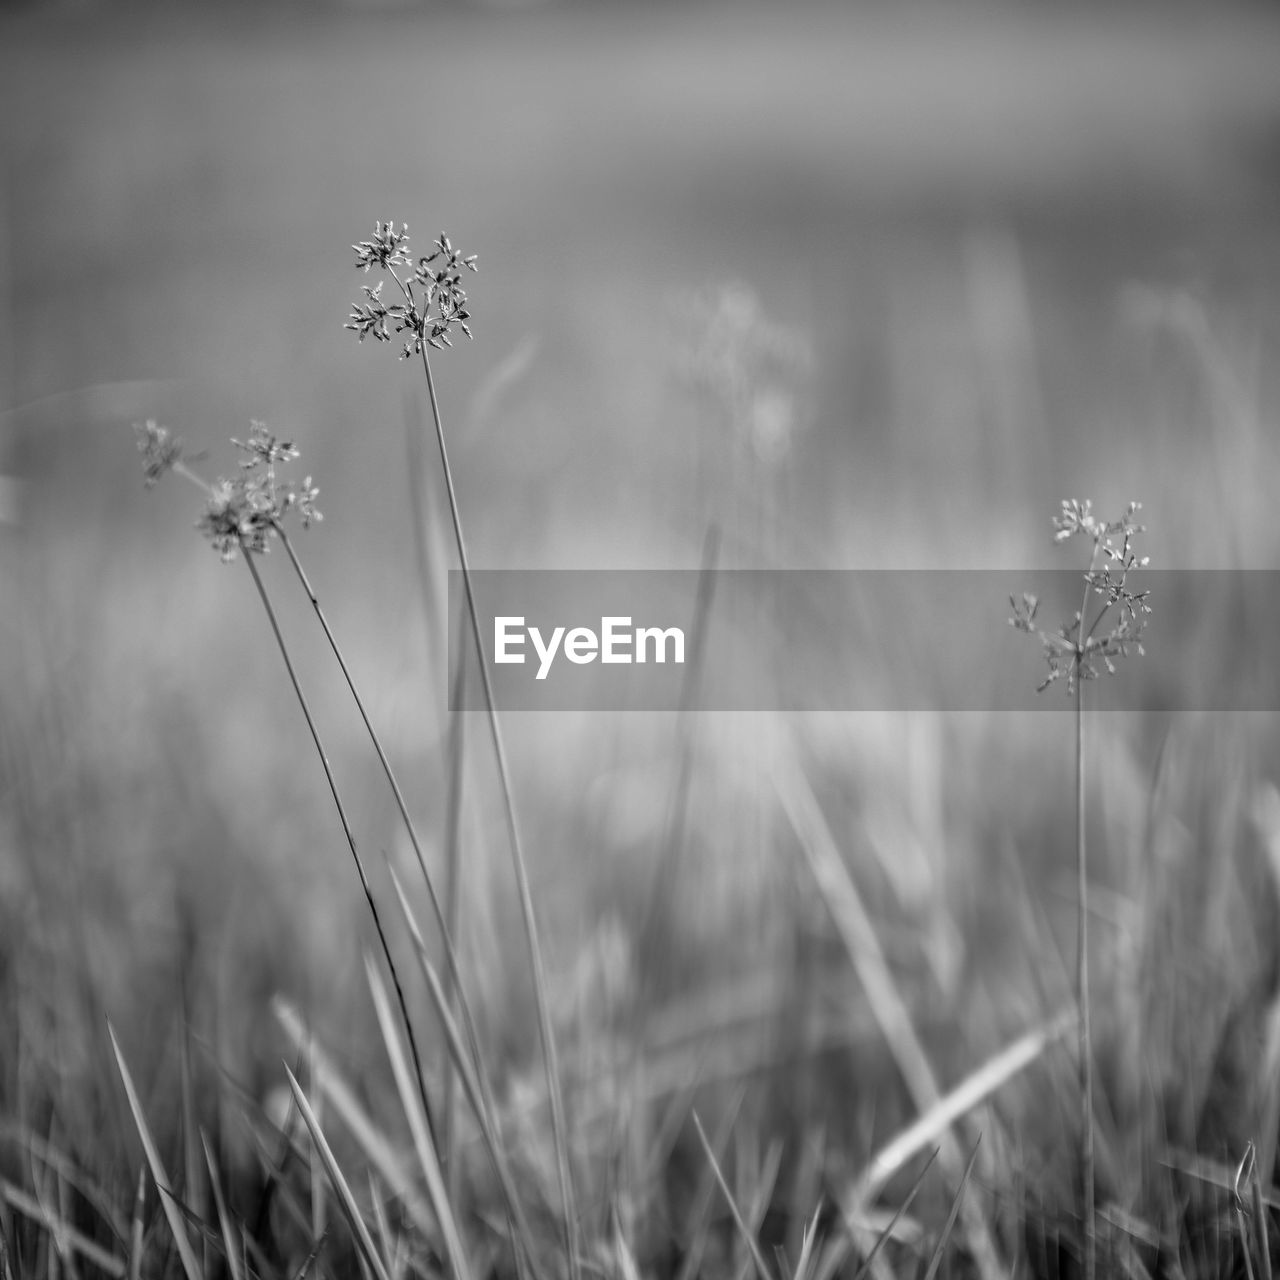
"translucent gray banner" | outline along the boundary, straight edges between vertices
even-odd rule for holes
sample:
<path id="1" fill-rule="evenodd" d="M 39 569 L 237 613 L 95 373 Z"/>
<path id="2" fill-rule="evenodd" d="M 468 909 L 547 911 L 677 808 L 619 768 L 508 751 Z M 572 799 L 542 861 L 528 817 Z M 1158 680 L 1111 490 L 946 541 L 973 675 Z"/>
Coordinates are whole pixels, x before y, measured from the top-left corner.
<path id="1" fill-rule="evenodd" d="M 1038 597 L 1035 625 L 1051 633 L 1072 622 L 1085 590 L 1079 569 L 1000 571 L 559 571 L 477 571 L 472 576 L 485 660 L 499 710 L 705 710 L 710 711 L 1069 710 L 1075 705 L 1064 679 L 1037 693 L 1049 670 L 1042 641 L 1011 626 L 1011 598 Z M 1151 611 L 1141 638 L 1145 654 L 1113 659 L 1117 670 L 1084 684 L 1088 706 L 1120 710 L 1280 710 L 1280 570 L 1144 570 L 1131 576 L 1130 587 L 1147 593 Z M 461 573 L 450 579 L 450 699 L 463 709 L 483 710 L 485 700 L 469 629 Z M 468 660 L 460 698 L 455 698 L 461 637 Z M 1106 600 L 1091 592 L 1085 633 Z M 1101 638 L 1117 620 L 1113 610 L 1092 632 Z"/>

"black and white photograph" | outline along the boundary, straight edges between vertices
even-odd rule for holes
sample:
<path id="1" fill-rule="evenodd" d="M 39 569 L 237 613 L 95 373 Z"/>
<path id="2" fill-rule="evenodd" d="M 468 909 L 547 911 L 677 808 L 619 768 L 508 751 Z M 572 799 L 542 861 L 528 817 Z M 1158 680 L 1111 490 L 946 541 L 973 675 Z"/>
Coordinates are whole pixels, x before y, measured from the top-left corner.
<path id="1" fill-rule="evenodd" d="M 0 0 L 0 1280 L 1272 1280 L 1280 1253 L 1280 7 L 1233 0 Z"/>

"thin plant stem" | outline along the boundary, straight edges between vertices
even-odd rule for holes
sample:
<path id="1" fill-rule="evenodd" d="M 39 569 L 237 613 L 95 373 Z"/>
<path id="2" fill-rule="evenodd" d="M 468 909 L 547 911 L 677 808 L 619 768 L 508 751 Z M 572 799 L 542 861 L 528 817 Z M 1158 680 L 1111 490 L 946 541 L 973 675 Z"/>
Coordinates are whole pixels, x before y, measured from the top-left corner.
<path id="1" fill-rule="evenodd" d="M 458 661 L 445 710 L 448 720 L 447 756 L 448 780 L 444 840 L 445 862 L 445 930 L 450 938 L 458 938 L 461 912 L 461 815 L 464 775 L 465 719 L 462 713 L 465 685 L 467 622 L 460 614 L 458 621 L 457 651 Z M 421 602 L 428 631 L 435 620 L 432 615 L 432 574 L 428 554 L 429 539 L 428 514 L 423 492 L 426 474 L 421 415 L 416 397 L 406 392 L 404 399 L 408 484 Z M 445 1174 L 451 1202 L 456 1202 L 458 1187 L 456 1110 L 458 1086 L 453 1057 L 446 1052 L 443 1061 L 442 1094 L 443 1098 L 442 1133 Z M 445 976 L 444 992 L 451 1016 L 458 1017 L 461 988 L 457 967 L 451 964 Z"/>
<path id="2" fill-rule="evenodd" d="M 665 900 L 678 880 L 684 845 L 691 783 L 694 736 L 692 714 L 698 695 L 705 663 L 707 624 L 714 600 L 715 586 L 715 568 L 718 561 L 721 536 L 719 524 L 714 521 L 708 526 L 704 539 L 693 617 L 694 646 L 682 685 L 676 728 L 677 734 L 676 769 L 673 788 L 667 807 L 656 862 L 639 931 L 642 955 L 653 948 Z"/>
<path id="3" fill-rule="evenodd" d="M 1084 682 L 1097 676 L 1092 659 L 1098 656 L 1109 673 L 1115 673 L 1114 657 L 1127 657 L 1131 648 L 1143 653 L 1140 639 L 1148 591 L 1135 592 L 1127 586 L 1129 571 L 1147 565 L 1147 557 L 1138 558 L 1132 548 L 1133 536 L 1145 530 L 1135 519 L 1141 503 L 1131 502 L 1121 520 L 1108 522 L 1093 517 L 1089 500 L 1063 500 L 1061 515 L 1054 520 L 1054 540 L 1060 543 L 1080 533 L 1092 538 L 1092 548 L 1084 581 L 1081 603 L 1073 621 L 1052 634 L 1034 625 L 1037 598 L 1024 594 L 1022 606 L 1014 602 L 1013 626 L 1041 638 L 1050 669 L 1041 691 L 1066 674 L 1068 693 L 1075 697 L 1075 788 L 1076 810 L 1078 1071 L 1081 1113 L 1080 1180 L 1084 1280 L 1096 1280 L 1098 1246 L 1096 1196 L 1094 1077 L 1089 970 L 1089 923 Z M 1100 625 L 1114 607 L 1120 616 L 1108 634 L 1097 637 Z M 1090 624 L 1088 613 L 1091 592 L 1105 598 Z M 1070 653 L 1070 666 L 1064 670 L 1059 658 Z M 1111 540 L 1115 535 L 1124 535 L 1118 548 Z M 1111 566 L 1120 565 L 1118 576 Z M 1107 567 L 1099 573 L 1100 561 Z"/>
<path id="4" fill-rule="evenodd" d="M 277 523 L 276 530 L 313 608 L 359 712 L 391 790 L 428 893 L 446 958 L 446 987 L 452 1008 L 465 1009 L 465 1025 L 474 1027 L 474 1019 L 467 1002 L 455 940 L 459 924 L 458 879 L 459 850 L 457 809 L 460 804 L 460 763 L 455 762 L 451 768 L 446 837 L 447 865 L 446 903 L 443 907 L 427 864 L 422 844 L 393 768 L 368 715 L 349 668 L 317 596 L 283 526 Z M 456 1137 L 451 1117 L 457 1101 L 452 1059 L 446 1052 L 443 1062 L 444 1104 L 441 1139 L 451 1191 L 455 1161 L 448 1158 L 456 1152 Z M 461 718 L 456 716 L 450 739 L 450 753 L 461 752 Z M 470 1037 L 472 1052 L 479 1062 L 478 1043 L 474 1034 Z M 455 691 L 455 703 L 461 704 L 461 687 Z"/>
<path id="5" fill-rule="evenodd" d="M 391 976 L 410 1045 L 418 1087 L 433 1140 L 435 1136 L 432 1114 L 427 1095 L 419 1051 L 403 989 L 364 864 L 359 852 L 329 759 L 298 677 L 268 594 L 251 552 L 242 540 L 241 547 L 243 557 L 253 579 L 321 762 L 360 881 Z"/>
<path id="6" fill-rule="evenodd" d="M 1088 875 L 1086 835 L 1086 789 L 1083 702 L 1083 665 L 1087 643 L 1084 627 L 1089 588 L 1086 584 L 1079 621 L 1075 659 L 1075 695 L 1076 851 L 1078 902 L 1077 915 L 1077 978 L 1079 1013 L 1079 1068 L 1082 1124 L 1081 1149 L 1082 1213 L 1084 1241 L 1084 1280 L 1095 1280 L 1096 1258 L 1094 1186 L 1093 1067 L 1089 980 L 1089 938 Z M 1096 561 L 1096 546 L 1090 565 L 1090 576 Z"/>
<path id="7" fill-rule="evenodd" d="M 458 978 L 458 962 L 446 916 L 427 865 L 421 842 L 397 778 L 376 731 L 373 727 L 350 670 L 313 587 L 295 552 L 285 529 L 278 521 L 275 528 L 315 613 L 356 705 L 390 788 L 421 872 L 441 935 L 450 974 L 454 979 Z"/>
<path id="8" fill-rule="evenodd" d="M 441 983 L 429 961 L 420 931 L 408 908 L 408 901 L 394 868 L 389 868 L 390 877 L 398 896 L 418 959 L 438 1012 L 452 1057 L 457 1066 L 456 1078 L 476 1117 L 482 1141 L 502 1190 L 508 1223 L 513 1225 L 513 1239 L 523 1244 L 527 1262 L 536 1280 L 544 1280 L 530 1228 L 520 1202 L 499 1135 L 498 1113 L 487 1071 L 477 1048 L 478 1038 L 466 1004 L 462 1002 L 459 1007 L 465 1025 L 459 1028 L 445 997 Z M 519 1280 L 527 1276 L 519 1248 L 514 1253 Z M 464 1033 L 470 1045 L 474 1062 L 469 1063 L 461 1048 Z"/>
<path id="9" fill-rule="evenodd" d="M 425 884 L 440 932 L 452 991 L 465 1001 L 456 949 L 453 944 L 454 929 L 447 920 L 427 865 L 421 842 L 393 768 L 370 719 L 347 662 L 312 584 L 282 523 L 276 520 L 273 527 L 286 551 L 292 567 L 313 609 L 354 701 L 391 790 Z M 361 881 L 372 911 L 392 977 L 410 1041 L 422 1101 L 434 1136 L 435 1130 L 433 1114 L 427 1099 L 418 1048 L 407 1010 L 407 1004 L 383 933 L 380 919 L 339 798 L 327 758 L 321 748 L 317 732 L 299 686 L 272 608 L 249 552 L 245 549 L 245 557 L 251 569 L 318 749 L 342 816 L 344 829 L 361 873 Z M 174 471 L 207 492 L 210 486 L 201 477 L 180 461 L 174 465 Z"/>
<path id="10" fill-rule="evenodd" d="M 466 668 L 465 641 L 458 645 L 458 665 L 453 687 L 452 707 L 450 713 L 448 756 L 449 780 L 446 815 L 445 847 L 446 859 L 446 918 L 448 931 L 456 937 L 461 915 L 461 817 L 463 798 L 465 740 L 465 719 L 462 708 L 465 690 Z M 444 1140 L 447 1178 L 451 1195 L 456 1194 L 458 1174 L 457 1159 L 457 1131 L 454 1115 L 458 1083 L 452 1057 L 446 1054 L 444 1085 Z M 455 969 L 447 977 L 445 993 L 448 1008 L 452 1014 L 461 994 L 458 976 Z M 463 631 L 462 619 L 458 630 Z"/>
<path id="11" fill-rule="evenodd" d="M 546 994 L 546 977 L 508 765 L 488 666 L 485 660 L 481 629 L 452 471 L 426 344 L 421 345 L 421 354 L 464 587 L 468 613 L 477 649 L 478 662 L 502 794 L 517 887 L 529 951 L 545 1075 L 548 1090 L 560 1192 L 564 1213 L 564 1239 L 571 1280 L 580 1280 L 581 1268 L 576 1245 L 577 1216 L 557 1055 Z"/>

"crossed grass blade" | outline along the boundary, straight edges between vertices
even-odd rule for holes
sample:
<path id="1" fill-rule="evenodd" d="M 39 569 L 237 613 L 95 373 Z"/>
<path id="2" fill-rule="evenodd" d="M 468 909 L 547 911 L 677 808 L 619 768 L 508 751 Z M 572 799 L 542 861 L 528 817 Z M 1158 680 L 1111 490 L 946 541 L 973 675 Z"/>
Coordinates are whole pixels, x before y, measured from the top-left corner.
<path id="1" fill-rule="evenodd" d="M 936 1159 L 938 1152 L 936 1148 L 925 1161 L 908 1192 L 896 1209 L 889 1221 L 877 1234 L 874 1242 L 855 1274 L 854 1280 L 862 1280 L 876 1268 L 880 1253 L 894 1235 L 899 1223 L 904 1220 Z M 815 1265 L 815 1280 L 830 1280 L 838 1273 L 854 1244 L 855 1233 L 861 1234 L 858 1224 L 845 1219 L 845 1233 L 826 1247 L 821 1259 Z"/>
<path id="2" fill-rule="evenodd" d="M 63 1214 L 4 1179 L 0 1179 L 0 1203 L 15 1211 L 44 1228 L 55 1243 L 55 1247 L 68 1270 L 73 1270 L 75 1255 L 79 1256 L 109 1276 L 123 1278 L 127 1273 L 127 1264 L 71 1225 Z M 0 1257 L 8 1267 L 8 1240 L 0 1238 Z M 15 1267 L 12 1274 L 23 1275 Z"/>
<path id="3" fill-rule="evenodd" d="M 712 1143 L 712 1150 L 716 1157 L 716 1164 L 708 1162 L 703 1179 L 700 1183 L 693 1201 L 692 1227 L 693 1233 L 676 1280 L 692 1280 L 700 1273 L 711 1230 L 710 1213 L 716 1190 L 715 1170 L 727 1148 L 745 1097 L 745 1088 L 738 1085 L 729 1101 Z"/>
<path id="4" fill-rule="evenodd" d="M 401 1200 L 411 1222 L 428 1237 L 434 1230 L 434 1220 L 429 1206 L 414 1186 L 408 1171 L 392 1143 L 373 1121 L 358 1100 L 356 1092 L 324 1049 L 313 1041 L 299 1014 L 291 1005 L 277 997 L 274 1008 L 277 1019 L 289 1037 L 301 1051 L 304 1047 L 310 1058 L 312 1083 L 328 1100 L 371 1164 Z"/>
<path id="5" fill-rule="evenodd" d="M 946 1248 L 960 1211 L 962 1202 L 976 1161 L 981 1139 L 980 1135 L 966 1164 L 966 1165 L 945 1224 L 940 1234 L 925 1274 L 924 1280 L 934 1280 L 945 1256 Z"/>
<path id="6" fill-rule="evenodd" d="M 750 1255 L 761 1280 L 773 1280 L 772 1271 L 765 1259 L 753 1232 L 748 1225 L 726 1179 L 719 1161 L 696 1111 L 691 1114 L 694 1126 L 717 1185 L 726 1202 L 735 1226 Z"/>
<path id="7" fill-rule="evenodd" d="M 162 1208 L 169 1224 L 184 1272 L 188 1280 L 202 1280 L 201 1268 L 191 1244 L 182 1215 L 177 1206 L 171 1184 L 149 1126 L 131 1075 L 112 1026 L 108 1021 L 108 1032 L 129 1105 L 160 1199 Z"/>

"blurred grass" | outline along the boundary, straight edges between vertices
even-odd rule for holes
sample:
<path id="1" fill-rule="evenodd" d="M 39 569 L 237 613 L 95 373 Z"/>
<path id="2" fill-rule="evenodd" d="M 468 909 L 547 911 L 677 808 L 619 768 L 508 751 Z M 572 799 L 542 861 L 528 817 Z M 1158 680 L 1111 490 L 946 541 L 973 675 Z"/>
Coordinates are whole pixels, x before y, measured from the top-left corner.
<path id="1" fill-rule="evenodd" d="M 154 415 L 228 467 L 225 439 L 257 416 L 302 444 L 328 519 L 303 548 L 441 861 L 447 777 L 440 632 L 418 600 L 402 418 L 408 374 L 340 329 L 358 284 L 345 247 L 387 216 L 480 253 L 474 343 L 440 361 L 439 378 L 478 564 L 695 566 L 708 521 L 722 523 L 726 565 L 1001 567 L 1048 565 L 1047 513 L 1075 491 L 1109 509 L 1142 498 L 1160 567 L 1273 565 L 1280 256 L 1275 159 L 1280 131 L 1280 28 L 1270 13 L 852 12 L 823 8 L 309 16 L 96 11 L 71 25 L 35 12 L 0 19 L 1 472 L 21 481 L 20 521 L 0 523 L 0 1108 L 0 1176 L 58 1197 L 30 1152 L 51 1141 L 127 1216 L 141 1159 L 104 1030 L 110 1016 L 171 1174 L 195 1140 L 178 1104 L 187 1029 L 197 1038 L 195 1105 L 229 1180 L 230 1206 L 283 1270 L 311 1252 L 299 1164 L 268 1178 L 259 1148 L 279 1141 L 253 1109 L 276 1104 L 296 1051 L 268 1014 L 277 992 L 294 1001 L 387 1126 L 397 1113 L 358 959 L 368 933 L 298 720 L 246 583 L 198 546 L 186 493 L 141 494 L 128 423 Z M 736 1274 L 746 1260 L 719 1200 L 690 1215 L 707 1163 L 689 1118 L 694 1104 L 736 1196 L 796 1258 L 798 1222 L 839 1199 L 916 1110 L 774 795 L 773 778 L 800 769 L 874 922 L 890 974 L 944 1090 L 1070 1002 L 1071 813 L 1065 716 L 695 717 L 512 716 L 508 725 L 576 1118 L 588 1240 L 624 1240 L 642 1274 L 674 1272 L 697 1240 L 709 1274 Z M 1173 1168 L 1195 1153 L 1233 1171 L 1248 1139 L 1275 1156 L 1277 819 L 1274 716 L 1094 716 L 1100 1201 L 1129 1274 L 1219 1274 L 1241 1265 L 1225 1195 Z M 468 733 L 463 941 L 506 1136 L 541 1239 L 552 1240 L 552 1154 L 531 1053 L 534 1031 L 488 757 Z M 968 1189 L 1016 1271 L 1056 1275 L 1072 1267 L 1075 1121 L 1070 1053 L 1054 1048 L 980 1112 L 983 1141 Z M 409 885 L 412 867 L 301 599 L 281 606 L 370 851 L 385 849 Z M 905 1272 L 928 1259 L 958 1189 L 933 1170 L 886 1257 Z M 496 1240 L 500 1198 L 468 1115 L 462 1133 L 469 1237 Z M 692 779 L 674 874 L 654 878 L 679 761 Z M 29 1272 L 47 1270 L 50 1233 L 0 1224 Z M 154 1195 L 145 1214 L 156 1274 L 165 1254 Z M 101 1216 L 76 1199 L 75 1224 L 111 1244 Z M 759 344 L 804 353 L 764 375 Z M 329 1243 L 318 1265 L 340 1275 L 346 1246 Z M 1188 661 L 1230 665 L 1233 656 L 1206 647 Z M 706 336 L 728 314 L 728 356 Z"/>

